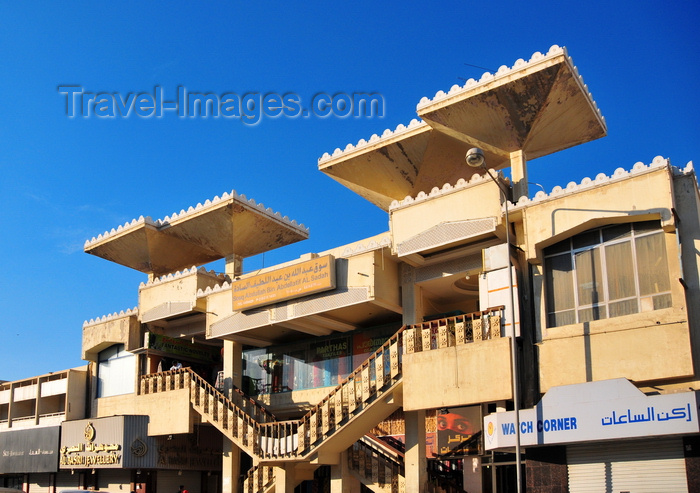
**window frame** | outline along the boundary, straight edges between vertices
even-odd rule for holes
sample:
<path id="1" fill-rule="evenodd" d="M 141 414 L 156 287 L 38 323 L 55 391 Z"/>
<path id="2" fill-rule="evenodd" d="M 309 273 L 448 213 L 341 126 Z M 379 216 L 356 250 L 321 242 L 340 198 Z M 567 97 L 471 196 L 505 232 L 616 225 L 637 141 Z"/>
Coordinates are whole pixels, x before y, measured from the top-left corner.
<path id="1" fill-rule="evenodd" d="M 551 328 L 613 318 L 657 310 L 671 306 L 672 302 L 669 261 L 664 232 L 659 220 L 605 225 L 587 230 L 560 241 L 543 249 L 543 266 L 545 298 L 545 318 L 547 327 Z M 637 240 L 655 235 L 661 235 L 663 251 L 658 253 L 665 261 L 665 275 L 668 289 L 653 293 L 642 294 L 640 280 L 641 272 L 638 263 L 640 253 Z M 610 300 L 610 284 L 613 279 L 608 268 L 608 247 L 629 243 L 635 294 Z M 579 272 L 577 268 L 577 259 L 583 253 L 597 251 L 600 260 L 601 288 L 599 294 L 600 298 L 596 303 L 580 304 L 580 293 Z M 557 310 L 552 310 L 552 303 L 560 305 L 562 300 L 555 299 L 559 287 L 563 289 L 562 285 L 552 286 L 555 276 L 548 264 L 555 258 L 567 259 L 569 268 L 567 275 L 570 285 L 565 289 L 572 292 L 573 306 Z M 636 301 L 636 311 L 625 313 L 611 314 L 611 305 Z M 605 232 L 624 225 L 629 226 L 628 232 L 605 240 Z M 576 247 L 574 242 L 595 234 L 597 238 L 596 242 Z M 573 321 L 557 322 L 557 316 L 565 315 L 569 312 L 573 312 Z M 664 306 L 656 307 L 654 300 L 668 297 Z M 580 313 L 585 310 L 589 310 L 593 316 L 583 319 Z M 644 307 L 647 299 L 651 301 L 651 309 Z"/>

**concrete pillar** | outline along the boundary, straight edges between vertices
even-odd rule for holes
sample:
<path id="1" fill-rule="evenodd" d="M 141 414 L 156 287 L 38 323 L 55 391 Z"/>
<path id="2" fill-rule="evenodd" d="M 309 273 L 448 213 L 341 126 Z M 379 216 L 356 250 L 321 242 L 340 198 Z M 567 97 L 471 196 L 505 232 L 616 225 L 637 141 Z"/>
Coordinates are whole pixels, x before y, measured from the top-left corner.
<path id="1" fill-rule="evenodd" d="M 426 413 L 424 409 L 419 411 L 405 411 L 405 465 L 406 493 L 421 493 L 427 490 L 427 470 L 426 447 L 426 434 L 425 423 Z"/>
<path id="2" fill-rule="evenodd" d="M 224 380 L 224 394 L 230 397 L 233 384 L 240 389 L 242 378 L 242 345 L 232 341 L 224 340 L 223 362 Z M 238 493 L 239 489 L 240 463 L 241 450 L 233 443 L 224 437 L 223 450 L 222 473 L 222 493 Z"/>
<path id="3" fill-rule="evenodd" d="M 234 278 L 241 275 L 243 271 L 243 257 L 236 255 L 231 255 L 225 258 L 225 273 L 232 278 Z"/>
<path id="4" fill-rule="evenodd" d="M 274 468 L 275 480 L 274 489 L 274 493 L 293 493 L 296 485 L 295 464 L 291 463 L 283 466 Z"/>
<path id="5" fill-rule="evenodd" d="M 511 169 L 511 176 L 513 183 L 513 202 L 516 203 L 521 196 L 528 196 L 528 178 L 526 161 L 526 157 L 522 150 L 518 150 L 510 153 Z"/>
<path id="6" fill-rule="evenodd" d="M 403 324 L 413 324 L 423 322 L 424 310 L 421 288 L 415 284 L 415 269 L 407 264 L 402 264 L 401 269 L 402 269 L 401 282 L 402 292 Z"/>
<path id="7" fill-rule="evenodd" d="M 360 482 L 350 471 L 348 464 L 348 456 L 347 452 L 342 452 L 339 464 L 331 466 L 331 474 L 330 493 L 360 493 L 361 489 Z"/>

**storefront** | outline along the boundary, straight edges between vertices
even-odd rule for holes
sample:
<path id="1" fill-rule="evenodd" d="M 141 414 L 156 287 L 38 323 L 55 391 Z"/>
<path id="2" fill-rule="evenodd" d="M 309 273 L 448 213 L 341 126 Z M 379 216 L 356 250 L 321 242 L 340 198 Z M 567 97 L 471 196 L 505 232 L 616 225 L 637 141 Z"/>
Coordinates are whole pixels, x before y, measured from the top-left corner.
<path id="1" fill-rule="evenodd" d="M 180 484 L 185 484 L 191 493 L 216 493 L 221 470 L 222 444 L 221 434 L 209 426 L 195 426 L 193 433 L 185 435 L 171 435 L 155 437 L 147 436 L 149 416 L 114 416 L 102 418 L 64 422 L 60 450 L 60 469 L 74 475 L 83 475 L 85 487 L 111 491 L 129 490 L 138 493 L 149 493 L 177 491 Z"/>
<path id="2" fill-rule="evenodd" d="M 590 491 L 697 491 L 688 483 L 694 481 L 686 472 L 688 463 L 695 465 L 692 442 L 697 441 L 698 425 L 698 397 L 695 391 L 656 395 L 645 395 L 625 378 L 551 388 L 536 407 L 521 410 L 519 418 L 520 443 L 527 451 L 528 463 L 532 457 L 537 468 L 528 464 L 528 475 L 538 475 L 547 469 L 546 474 L 554 477 L 552 470 L 559 469 L 559 477 L 565 477 L 569 492 Z M 492 413 L 484 418 L 484 443 L 487 450 L 512 450 L 516 443 L 515 412 Z M 528 482 L 537 482 L 536 478 L 528 477 Z"/>
<path id="3" fill-rule="evenodd" d="M 60 426 L 45 427 L 3 432 L 0 435 L 0 486 L 28 488 L 31 493 L 38 492 L 47 492 L 56 487 L 66 487 L 66 484 L 58 482 L 56 475 L 58 468 Z"/>

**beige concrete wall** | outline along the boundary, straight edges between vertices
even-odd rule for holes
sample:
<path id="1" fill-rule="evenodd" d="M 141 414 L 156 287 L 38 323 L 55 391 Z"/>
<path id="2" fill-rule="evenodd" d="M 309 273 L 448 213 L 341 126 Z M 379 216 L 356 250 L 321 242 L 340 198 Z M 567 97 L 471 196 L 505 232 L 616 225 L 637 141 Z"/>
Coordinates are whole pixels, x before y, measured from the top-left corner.
<path id="1" fill-rule="evenodd" d="M 82 419 L 86 417 L 87 388 L 88 370 L 88 366 L 80 368 L 72 369 L 68 371 L 68 378 L 66 396 L 66 420 L 71 420 Z"/>
<path id="2" fill-rule="evenodd" d="M 185 433 L 192 433 L 194 423 L 194 413 L 191 409 L 189 395 L 189 388 L 167 392 L 145 395 L 128 394 L 96 399 L 94 403 L 94 417 L 102 417 L 120 415 L 149 415 L 149 436 Z"/>
<path id="3" fill-rule="evenodd" d="M 466 405 L 512 399 L 512 390 L 510 348 L 510 339 L 501 338 L 452 347 L 403 355 L 404 411 Z"/>
<path id="4" fill-rule="evenodd" d="M 694 365 L 697 379 L 697 371 L 700 367 L 700 303 L 696 302 L 700 299 L 700 195 L 698 191 L 697 177 L 694 172 L 686 174 L 674 176 L 674 186 L 675 208 L 679 218 L 679 227 L 680 251 L 682 255 L 682 276 L 686 286 L 685 295 L 690 326 Z M 669 250 L 669 256 L 674 256 L 678 249 L 673 251 Z"/>
<path id="5" fill-rule="evenodd" d="M 144 313 L 165 303 L 170 302 L 189 302 L 196 306 L 197 300 L 197 291 L 200 289 L 204 290 L 208 287 L 212 287 L 223 282 L 223 278 L 214 274 L 200 270 L 193 270 L 195 271 L 183 273 L 178 275 L 166 276 L 148 284 L 142 284 L 139 289 L 139 312 Z"/>
<path id="6" fill-rule="evenodd" d="M 98 353 L 114 344 L 124 344 L 127 351 L 134 350 L 142 345 L 140 325 L 136 315 L 128 315 L 128 316 L 112 318 L 103 322 L 90 325 L 83 327 L 82 348 L 82 359 L 89 361 L 97 361 Z"/>
<path id="7" fill-rule="evenodd" d="M 529 262 L 541 262 L 542 249 L 585 230 L 614 223 L 660 219 L 665 230 L 673 229 L 671 178 L 668 168 L 661 168 L 622 180 L 605 182 L 599 186 L 572 193 L 566 193 L 559 197 L 555 195 L 540 203 L 533 203 L 520 211 L 516 211 L 516 215 L 520 214 L 525 225 L 525 238 L 518 238 L 518 242 L 525 251 Z"/>
<path id="8" fill-rule="evenodd" d="M 540 380 L 541 393 L 555 386 L 623 377 L 635 382 L 661 381 L 665 380 L 690 377 L 694 374 L 688 324 L 680 322 L 668 324 L 657 324 L 653 322 L 644 325 L 642 321 L 638 320 L 635 328 L 624 330 L 614 327 L 615 319 L 597 321 L 595 329 L 587 330 L 584 325 L 564 328 L 567 334 L 579 329 L 581 334 L 548 339 L 539 345 Z M 606 324 L 614 330 L 608 331 L 602 329 Z M 646 314 L 638 314 L 643 318 L 653 318 Z"/>
<path id="9" fill-rule="evenodd" d="M 501 208 L 501 192 L 495 183 L 489 178 L 485 177 L 481 181 L 453 191 L 414 202 L 410 205 L 395 209 L 390 214 L 390 223 L 394 247 L 399 244 L 431 228 L 440 223 L 495 217 L 500 221 L 502 215 Z"/>

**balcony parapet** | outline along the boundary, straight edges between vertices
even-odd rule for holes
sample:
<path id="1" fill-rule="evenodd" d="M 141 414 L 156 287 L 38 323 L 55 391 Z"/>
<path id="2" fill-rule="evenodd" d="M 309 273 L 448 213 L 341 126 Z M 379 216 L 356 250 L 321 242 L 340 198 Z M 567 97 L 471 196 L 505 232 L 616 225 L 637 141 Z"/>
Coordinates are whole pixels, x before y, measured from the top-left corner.
<path id="1" fill-rule="evenodd" d="M 219 288 L 231 281 L 227 275 L 192 266 L 192 268 L 158 277 L 147 283 L 141 283 L 139 290 L 139 319 L 143 322 L 150 322 L 193 311 L 206 311 L 206 300 L 200 298 L 200 293 L 208 289 Z"/>

